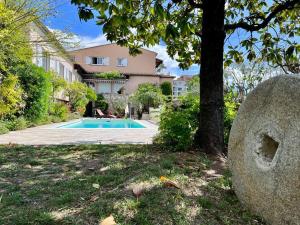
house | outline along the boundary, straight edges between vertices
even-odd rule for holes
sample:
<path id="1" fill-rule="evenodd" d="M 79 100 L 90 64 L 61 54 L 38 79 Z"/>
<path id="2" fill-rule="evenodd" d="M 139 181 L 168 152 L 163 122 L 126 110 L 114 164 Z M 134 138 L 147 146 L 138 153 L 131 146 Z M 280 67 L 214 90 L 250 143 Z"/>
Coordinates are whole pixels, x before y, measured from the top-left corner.
<path id="1" fill-rule="evenodd" d="M 173 79 L 173 97 L 176 98 L 182 95 L 187 92 L 187 86 L 188 80 L 189 82 L 192 78 L 191 76 L 184 75 L 180 76 L 181 77 L 175 79 L 174 81 Z"/>
<path id="2" fill-rule="evenodd" d="M 77 69 L 81 74 L 84 82 L 88 83 L 92 87 L 94 88 L 97 93 L 106 94 L 121 94 L 129 95 L 136 91 L 139 85 L 140 84 L 149 82 L 154 84 L 159 85 L 165 81 L 169 81 L 171 84 L 174 77 L 167 75 L 156 74 L 156 69 L 162 62 L 162 60 L 156 58 L 158 53 L 145 49 L 141 49 L 142 53 L 136 56 L 130 56 L 128 48 L 119 46 L 119 45 L 112 43 L 113 44 L 108 44 L 74 50 L 68 53 L 72 56 Z M 123 76 L 123 78 L 111 80 L 100 78 L 94 75 L 101 73 L 110 71 L 119 71 Z"/>
<path id="3" fill-rule="evenodd" d="M 48 28 L 40 22 L 38 21 L 36 22 L 32 22 L 29 27 L 29 38 L 32 45 L 33 51 L 33 57 L 32 62 L 38 66 L 43 67 L 47 71 L 51 71 L 55 72 L 62 77 L 68 82 L 78 81 L 82 81 L 82 77 L 74 68 L 74 64 L 69 54 L 59 42 Z M 64 95 L 63 91 L 56 96 L 57 100 L 66 102 L 68 101 L 68 97 Z"/>

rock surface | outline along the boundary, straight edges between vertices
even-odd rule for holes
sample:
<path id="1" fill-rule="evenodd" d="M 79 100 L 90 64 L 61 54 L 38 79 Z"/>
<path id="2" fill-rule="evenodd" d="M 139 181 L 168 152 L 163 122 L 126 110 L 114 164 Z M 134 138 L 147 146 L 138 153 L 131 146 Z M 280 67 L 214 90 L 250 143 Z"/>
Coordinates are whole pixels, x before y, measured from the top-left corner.
<path id="1" fill-rule="evenodd" d="M 300 75 L 287 75 L 272 78 L 260 84 L 249 95 L 245 101 L 241 106 L 232 127 L 230 135 L 228 152 L 229 162 L 233 177 L 233 184 L 236 194 L 243 204 L 249 208 L 255 213 L 261 216 L 268 222 L 275 225 L 300 225 Z"/>

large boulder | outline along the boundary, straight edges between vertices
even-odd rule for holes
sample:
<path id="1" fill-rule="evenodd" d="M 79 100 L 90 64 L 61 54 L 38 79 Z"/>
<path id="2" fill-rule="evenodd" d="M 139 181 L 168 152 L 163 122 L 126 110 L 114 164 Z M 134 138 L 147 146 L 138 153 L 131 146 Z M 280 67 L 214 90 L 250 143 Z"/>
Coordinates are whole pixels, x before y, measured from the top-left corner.
<path id="1" fill-rule="evenodd" d="M 257 214 L 261 216 L 271 224 L 278 225 L 300 225 L 300 75 L 285 75 L 272 78 L 258 85 L 249 95 L 243 104 L 241 105 L 236 118 L 233 124 L 230 135 L 228 152 L 229 162 L 233 177 L 233 185 L 236 193 L 241 202 Z"/>

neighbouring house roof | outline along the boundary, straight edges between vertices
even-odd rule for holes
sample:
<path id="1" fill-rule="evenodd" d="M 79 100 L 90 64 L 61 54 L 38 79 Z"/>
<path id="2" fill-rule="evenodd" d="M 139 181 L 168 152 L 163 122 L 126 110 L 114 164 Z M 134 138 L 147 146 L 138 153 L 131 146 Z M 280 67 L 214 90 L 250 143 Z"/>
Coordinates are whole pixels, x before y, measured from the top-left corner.
<path id="1" fill-rule="evenodd" d="M 183 75 L 181 76 L 175 80 L 182 81 L 188 81 L 192 79 L 192 76 L 187 75 Z"/>
<path id="2" fill-rule="evenodd" d="M 106 44 L 101 44 L 93 46 L 88 47 L 84 47 L 73 49 L 68 50 L 68 52 L 72 52 L 79 51 L 92 48 L 100 47 L 110 45 L 117 45 L 121 47 L 123 47 L 115 43 L 108 43 Z M 157 52 L 144 48 L 140 48 L 140 49 L 154 53 L 157 55 Z"/>

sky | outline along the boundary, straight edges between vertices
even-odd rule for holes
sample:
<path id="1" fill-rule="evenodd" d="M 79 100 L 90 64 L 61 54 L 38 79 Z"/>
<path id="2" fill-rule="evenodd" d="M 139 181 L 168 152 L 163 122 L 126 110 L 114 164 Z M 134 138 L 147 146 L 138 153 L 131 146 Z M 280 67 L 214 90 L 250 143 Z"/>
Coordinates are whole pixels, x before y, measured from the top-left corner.
<path id="1" fill-rule="evenodd" d="M 55 15 L 49 17 L 44 20 L 45 25 L 51 29 L 58 30 L 65 32 L 72 32 L 75 36 L 79 40 L 82 47 L 104 44 L 109 43 L 103 34 L 101 27 L 97 25 L 94 20 L 90 20 L 86 22 L 79 19 L 77 12 L 77 7 L 71 4 L 69 0 L 59 0 L 56 5 L 56 11 Z M 199 74 L 199 66 L 194 65 L 187 70 L 182 70 L 178 67 L 178 63 L 174 60 L 169 57 L 166 51 L 166 46 L 160 44 L 149 48 L 149 49 L 158 53 L 157 58 L 162 59 L 166 68 L 165 73 L 169 73 L 172 75 L 180 76 L 181 75 L 192 75 Z"/>

